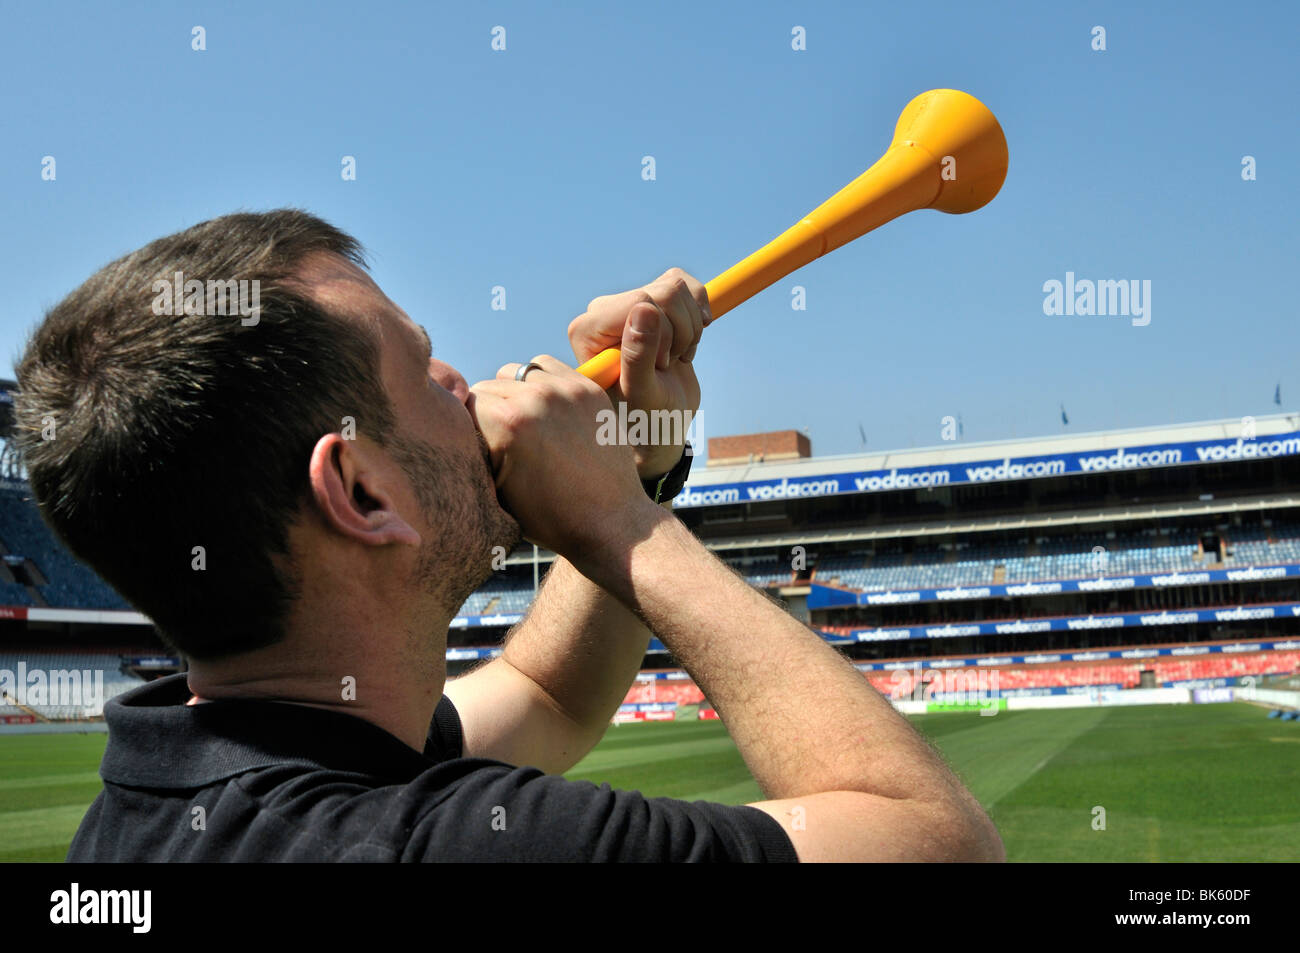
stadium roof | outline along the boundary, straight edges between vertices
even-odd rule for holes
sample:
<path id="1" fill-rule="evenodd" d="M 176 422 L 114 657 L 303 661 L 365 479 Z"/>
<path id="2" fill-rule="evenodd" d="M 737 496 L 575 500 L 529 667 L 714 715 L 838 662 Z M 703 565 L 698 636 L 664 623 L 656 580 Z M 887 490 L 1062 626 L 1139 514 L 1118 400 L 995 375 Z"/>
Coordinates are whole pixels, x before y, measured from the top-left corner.
<path id="1" fill-rule="evenodd" d="M 806 478 L 852 471 L 877 471 L 918 467 L 945 466 L 999 458 L 1019 458 L 1096 452 L 1121 448 L 1251 438 L 1249 428 L 1253 425 L 1255 438 L 1300 431 L 1300 412 L 1230 419 L 985 442 L 952 442 L 929 447 L 862 454 L 847 454 L 694 469 L 688 485 L 695 487 L 762 480 Z"/>

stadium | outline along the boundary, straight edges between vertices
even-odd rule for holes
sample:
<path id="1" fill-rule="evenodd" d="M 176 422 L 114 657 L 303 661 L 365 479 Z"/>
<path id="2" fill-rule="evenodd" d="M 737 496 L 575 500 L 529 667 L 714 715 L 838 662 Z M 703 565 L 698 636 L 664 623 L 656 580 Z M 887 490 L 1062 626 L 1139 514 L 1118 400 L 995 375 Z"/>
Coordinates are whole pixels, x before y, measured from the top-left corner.
<path id="1" fill-rule="evenodd" d="M 1271 416 L 967 444 L 951 426 L 937 447 L 858 455 L 814 456 L 807 436 L 794 430 L 708 439 L 708 456 L 674 501 L 674 512 L 715 554 L 837 648 L 931 740 L 996 820 L 1011 860 L 1291 860 L 1300 842 L 1300 809 L 1285 795 L 1300 759 L 1300 416 Z M 183 670 L 149 623 L 50 534 L 31 500 L 20 463 L 5 443 L 0 491 L 0 761 L 7 765 L 0 795 L 0 860 L 60 860 L 99 784 L 103 701 L 146 680 Z M 657 640 L 652 640 L 638 676 L 601 744 L 568 775 L 664 796 L 742 804 L 761 796 L 709 701 Z M 513 552 L 466 602 L 448 634 L 448 676 L 453 677 L 498 654 L 509 628 L 523 618 L 554 555 L 527 544 Z M 4 383 L 0 437 L 8 437 L 14 383 Z"/>

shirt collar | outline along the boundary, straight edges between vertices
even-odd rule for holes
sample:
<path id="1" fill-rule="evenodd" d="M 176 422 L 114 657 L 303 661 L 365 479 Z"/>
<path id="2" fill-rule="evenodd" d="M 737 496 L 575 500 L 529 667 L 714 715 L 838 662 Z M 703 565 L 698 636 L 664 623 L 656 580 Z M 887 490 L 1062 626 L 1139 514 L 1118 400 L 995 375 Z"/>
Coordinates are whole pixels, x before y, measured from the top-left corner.
<path id="1" fill-rule="evenodd" d="M 358 773 L 405 782 L 434 763 L 381 728 L 353 715 L 291 703 L 260 700 L 219 700 L 191 706 L 186 704 L 192 696 L 184 673 L 156 680 L 110 700 L 103 707 L 110 737 L 100 771 L 103 780 L 120 785 L 173 789 L 202 787 L 254 769 L 274 765 L 295 765 Z"/>

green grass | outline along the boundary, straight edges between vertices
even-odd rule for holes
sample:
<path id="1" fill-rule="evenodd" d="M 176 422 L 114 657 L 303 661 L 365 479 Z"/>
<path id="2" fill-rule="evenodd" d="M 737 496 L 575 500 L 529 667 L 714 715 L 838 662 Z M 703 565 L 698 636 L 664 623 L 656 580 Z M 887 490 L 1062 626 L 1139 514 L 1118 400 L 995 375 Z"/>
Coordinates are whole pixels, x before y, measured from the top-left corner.
<path id="1" fill-rule="evenodd" d="M 1012 861 L 1296 861 L 1300 854 L 1300 724 L 1268 720 L 1260 707 L 1240 704 L 998 712 L 991 717 L 972 713 L 929 714 L 912 719 L 991 813 Z M 567 776 L 640 789 L 646 794 L 738 804 L 763 799 L 720 722 L 673 722 L 611 728 L 600 745 Z M 1095 807 L 1105 808 L 1105 830 L 1093 830 Z"/>
<path id="2" fill-rule="evenodd" d="M 73 836 L 88 807 L 103 787 L 97 772 L 108 739 L 104 733 L 54 735 L 0 735 L 0 862 L 31 861 L 62 861 Z"/>
<path id="3" fill-rule="evenodd" d="M 1002 712 L 990 717 L 971 713 L 937 713 L 912 718 L 994 816 L 1012 861 L 1295 861 L 1300 857 L 1300 724 L 1267 719 L 1262 708 L 1241 704 Z M 96 771 L 106 741 L 103 734 L 0 736 L 0 861 L 61 861 L 83 813 L 101 786 Z M 612 727 L 598 747 L 567 775 L 654 795 L 737 804 L 763 799 L 721 722 L 681 722 Z M 1094 807 L 1105 808 L 1106 830 L 1093 830 Z"/>

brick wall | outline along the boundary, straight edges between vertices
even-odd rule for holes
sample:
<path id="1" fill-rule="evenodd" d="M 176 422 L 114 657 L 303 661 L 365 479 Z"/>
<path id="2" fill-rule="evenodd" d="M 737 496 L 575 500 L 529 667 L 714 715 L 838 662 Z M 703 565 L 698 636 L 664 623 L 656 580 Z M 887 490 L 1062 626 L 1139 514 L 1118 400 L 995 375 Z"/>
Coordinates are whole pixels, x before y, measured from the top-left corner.
<path id="1" fill-rule="evenodd" d="M 708 443 L 708 466 L 716 466 L 752 462 L 806 458 L 811 456 L 811 445 L 807 436 L 795 430 L 785 430 L 765 433 L 709 438 Z"/>

